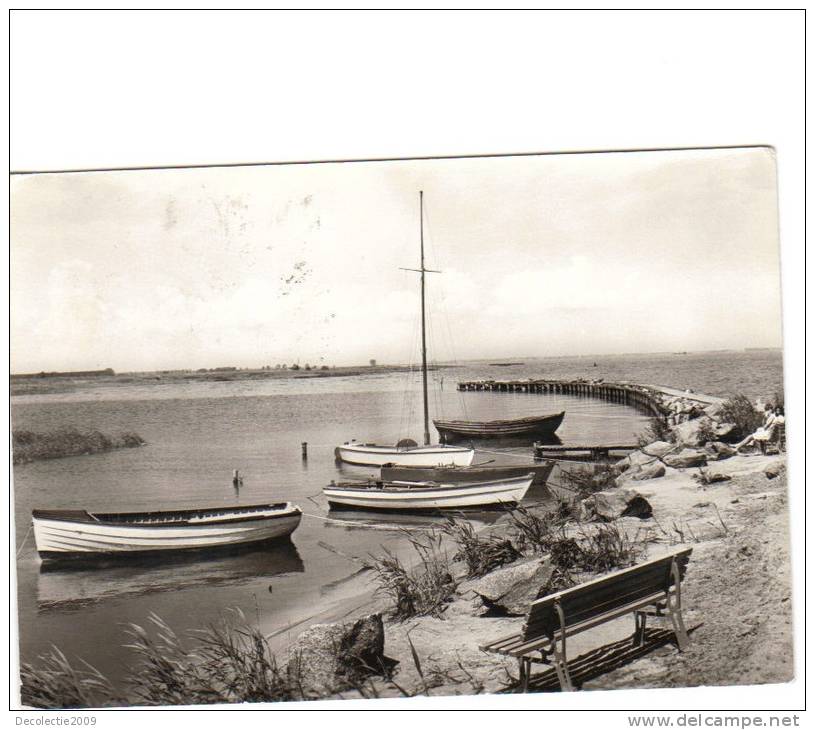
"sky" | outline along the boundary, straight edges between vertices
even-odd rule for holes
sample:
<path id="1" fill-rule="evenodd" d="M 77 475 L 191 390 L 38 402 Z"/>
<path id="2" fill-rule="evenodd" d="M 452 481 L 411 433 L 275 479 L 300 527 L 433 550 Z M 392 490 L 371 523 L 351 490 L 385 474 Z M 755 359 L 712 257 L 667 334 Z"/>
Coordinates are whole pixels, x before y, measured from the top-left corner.
<path id="1" fill-rule="evenodd" d="M 746 149 L 624 153 L 24 175 L 11 178 L 11 372 L 114 368 L 117 372 L 226 366 L 255 367 L 293 362 L 330 365 L 415 362 L 419 357 L 419 279 L 403 269 L 419 266 L 419 190 L 424 190 L 426 265 L 443 273 L 427 275 L 431 359 L 444 360 L 776 347 L 782 344 L 775 156 L 771 149 Z"/>

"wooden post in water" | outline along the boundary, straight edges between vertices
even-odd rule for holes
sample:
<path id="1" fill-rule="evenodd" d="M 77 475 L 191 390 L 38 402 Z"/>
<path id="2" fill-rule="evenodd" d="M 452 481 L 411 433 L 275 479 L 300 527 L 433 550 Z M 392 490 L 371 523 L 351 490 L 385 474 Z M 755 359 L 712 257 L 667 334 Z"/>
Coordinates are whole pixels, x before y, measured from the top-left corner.
<path id="1" fill-rule="evenodd" d="M 302 442 L 301 445 L 301 450 L 302 460 L 305 461 L 308 459 L 308 446 L 307 442 Z"/>

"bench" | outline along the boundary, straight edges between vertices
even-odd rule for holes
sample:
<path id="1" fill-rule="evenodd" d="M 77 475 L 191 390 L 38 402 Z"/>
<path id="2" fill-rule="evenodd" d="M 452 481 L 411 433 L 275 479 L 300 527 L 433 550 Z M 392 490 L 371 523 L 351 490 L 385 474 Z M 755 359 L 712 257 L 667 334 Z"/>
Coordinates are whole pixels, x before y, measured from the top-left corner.
<path id="1" fill-rule="evenodd" d="M 689 643 L 681 612 L 681 584 L 693 548 L 685 548 L 629 568 L 617 571 L 574 587 L 535 600 L 531 605 L 521 632 L 494 641 L 480 647 L 484 651 L 509 656 L 518 659 L 521 691 L 527 692 L 532 661 L 553 665 L 563 691 L 573 691 L 566 656 L 566 638 L 630 613 L 635 615 L 634 645 L 644 645 L 646 616 L 663 616 L 665 610 L 671 622 L 679 650 L 683 650 Z"/>

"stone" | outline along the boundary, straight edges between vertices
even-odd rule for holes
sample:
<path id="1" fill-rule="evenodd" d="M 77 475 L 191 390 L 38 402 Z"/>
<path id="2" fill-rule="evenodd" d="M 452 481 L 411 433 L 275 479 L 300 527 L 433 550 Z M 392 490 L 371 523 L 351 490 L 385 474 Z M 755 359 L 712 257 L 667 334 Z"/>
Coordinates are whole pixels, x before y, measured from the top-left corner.
<path id="1" fill-rule="evenodd" d="M 623 516 L 650 516 L 652 511 L 650 505 L 644 497 L 635 490 L 631 489 L 618 489 L 596 492 L 581 501 L 581 515 L 588 519 L 599 518 L 605 521 L 611 521 Z"/>
<path id="2" fill-rule="evenodd" d="M 702 425 L 707 422 L 705 419 L 698 418 L 686 421 L 674 427 L 673 431 L 676 436 L 677 443 L 682 446 L 689 446 L 693 447 L 701 445 L 702 439 L 700 432 Z"/>
<path id="3" fill-rule="evenodd" d="M 642 452 L 650 459 L 653 459 L 654 457 L 661 458 L 677 448 L 676 444 L 664 441 L 656 441 L 642 448 Z"/>
<path id="4" fill-rule="evenodd" d="M 708 444 L 708 452 L 714 459 L 721 460 L 729 458 L 737 454 L 736 449 L 729 445 L 720 441 L 715 441 Z"/>
<path id="5" fill-rule="evenodd" d="M 665 466 L 660 462 L 653 462 L 655 463 L 641 467 L 631 478 L 636 481 L 641 481 L 663 477 L 666 472 Z"/>
<path id="6" fill-rule="evenodd" d="M 480 597 L 487 608 L 496 609 L 510 615 L 525 615 L 529 608 L 530 603 L 540 596 L 542 590 L 547 589 L 553 570 L 549 559 L 540 560 L 536 558 L 519 562 L 497 569 L 466 586 Z"/>
<path id="7" fill-rule="evenodd" d="M 704 413 L 709 417 L 715 420 L 719 415 L 723 409 L 723 404 L 718 402 L 709 405 L 704 408 Z"/>
<path id="8" fill-rule="evenodd" d="M 736 424 L 730 423 L 723 423 L 718 425 L 714 428 L 714 432 L 718 441 L 722 441 L 727 443 L 731 443 L 738 440 L 739 433 Z"/>
<path id="9" fill-rule="evenodd" d="M 779 477 L 786 469 L 785 463 L 778 461 L 770 464 L 765 468 L 764 473 L 767 479 L 773 479 Z"/>
<path id="10" fill-rule="evenodd" d="M 686 448 L 678 453 L 667 455 L 664 459 L 665 463 L 670 467 L 680 469 L 705 466 L 707 463 L 707 456 L 705 452 L 695 449 Z"/>
<path id="11" fill-rule="evenodd" d="M 387 663 L 384 654 L 384 629 L 381 614 L 375 613 L 351 622 L 328 624 L 316 624 L 300 634 L 288 651 L 288 669 L 289 676 L 296 676 L 305 693 L 314 696 L 327 696 L 351 687 L 355 679 L 367 676 L 380 670 Z"/>

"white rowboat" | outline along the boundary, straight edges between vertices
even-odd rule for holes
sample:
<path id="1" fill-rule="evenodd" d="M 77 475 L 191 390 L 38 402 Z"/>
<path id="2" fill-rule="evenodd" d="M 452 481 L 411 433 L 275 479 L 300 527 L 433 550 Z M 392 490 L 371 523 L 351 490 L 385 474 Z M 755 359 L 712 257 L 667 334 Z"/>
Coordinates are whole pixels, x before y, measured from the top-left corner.
<path id="1" fill-rule="evenodd" d="M 290 503 L 279 503 L 230 508 L 221 507 L 202 509 L 131 513 L 92 513 L 82 510 L 33 510 L 32 517 L 36 547 L 41 558 L 46 559 L 82 556 L 141 554 L 169 551 L 219 548 L 263 542 L 288 537 L 300 523 L 302 513 L 299 507 Z"/>
<path id="2" fill-rule="evenodd" d="M 395 447 L 349 442 L 335 448 L 335 454 L 339 460 L 351 464 L 369 466 L 380 466 L 387 464 L 428 467 L 443 466 L 469 466 L 474 458 L 474 449 L 440 445 Z"/>
<path id="3" fill-rule="evenodd" d="M 322 489 L 331 507 L 385 510 L 420 511 L 503 505 L 512 506 L 521 502 L 533 481 L 534 473 L 527 476 L 472 483 L 402 482 L 360 482 L 332 484 Z"/>

